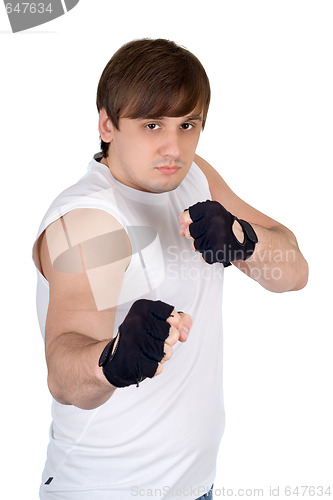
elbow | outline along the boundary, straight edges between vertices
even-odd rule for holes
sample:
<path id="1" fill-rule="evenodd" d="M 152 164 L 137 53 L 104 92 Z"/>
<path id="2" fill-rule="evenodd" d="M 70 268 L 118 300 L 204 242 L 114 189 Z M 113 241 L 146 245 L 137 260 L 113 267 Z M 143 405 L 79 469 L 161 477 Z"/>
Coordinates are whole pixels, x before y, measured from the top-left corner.
<path id="1" fill-rule="evenodd" d="M 64 405 L 68 405 L 72 404 L 66 396 L 65 391 L 62 390 L 57 383 L 55 379 L 49 371 L 48 373 L 47 382 L 48 388 L 53 398 L 59 403 Z"/>
<path id="2" fill-rule="evenodd" d="M 288 279 L 285 283 L 277 284 L 276 283 L 276 287 L 270 288 L 270 291 L 277 292 L 275 293 L 280 293 L 292 291 L 298 291 L 304 289 L 308 282 L 308 277 L 309 273 L 307 260 L 303 259 L 302 263 L 299 267 L 298 271 L 294 275 L 292 282 L 288 284 Z"/>
<path id="3" fill-rule="evenodd" d="M 84 390 L 78 388 L 70 387 L 65 383 L 62 387 L 56 377 L 49 369 L 47 380 L 49 390 L 54 400 L 63 405 L 71 405 L 83 410 L 93 410 L 105 403 L 113 394 L 116 388 L 110 385 L 110 390 L 108 385 L 108 391 L 102 394 L 96 394 L 95 388 L 88 386 Z"/>
<path id="4" fill-rule="evenodd" d="M 264 276 L 264 279 L 256 280 L 259 284 L 269 291 L 275 293 L 282 293 L 292 291 L 298 291 L 302 289 L 307 285 L 308 281 L 308 274 L 309 274 L 307 261 L 303 258 L 296 268 L 294 265 L 283 270 L 278 268 L 273 269 L 272 273 L 268 273 L 268 276 Z M 278 271 L 277 276 L 273 276 L 273 272 Z"/>
<path id="5" fill-rule="evenodd" d="M 90 403 L 80 401 L 80 399 L 75 397 L 73 394 L 71 396 L 64 388 L 62 389 L 52 376 L 51 377 L 49 373 L 48 377 L 47 382 L 49 390 L 54 400 L 60 404 L 65 405 L 71 405 L 81 409 L 87 410 L 94 409 L 94 406 L 89 404 Z"/>
<path id="6" fill-rule="evenodd" d="M 298 291 L 302 289 L 307 285 L 309 276 L 309 267 L 307 262 L 303 257 L 302 260 L 302 264 L 300 268 L 300 270 L 297 275 L 297 279 L 295 284 L 291 291 Z"/>
<path id="7" fill-rule="evenodd" d="M 308 282 L 308 273 L 306 276 L 302 277 L 295 287 L 291 290 L 295 291 L 298 291 L 304 289 Z"/>
<path id="8" fill-rule="evenodd" d="M 49 390 L 54 400 L 60 404 L 65 405 L 70 405 L 75 406 L 78 408 L 87 410 L 94 409 L 94 406 L 90 404 L 86 401 L 82 401 L 77 396 L 76 398 L 74 394 L 70 394 L 68 389 L 65 387 L 61 387 L 54 376 L 49 372 L 48 375 L 47 382 Z"/>

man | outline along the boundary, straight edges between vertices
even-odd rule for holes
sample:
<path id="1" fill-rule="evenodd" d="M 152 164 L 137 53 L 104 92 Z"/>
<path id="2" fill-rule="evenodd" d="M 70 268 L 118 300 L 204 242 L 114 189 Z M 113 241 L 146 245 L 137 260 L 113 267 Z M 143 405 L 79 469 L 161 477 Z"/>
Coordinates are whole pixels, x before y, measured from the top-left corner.
<path id="1" fill-rule="evenodd" d="M 131 42 L 120 48 L 107 65 L 100 79 L 97 96 L 101 150 L 89 164 L 88 171 L 79 181 L 56 198 L 41 223 L 34 248 L 34 260 L 38 270 L 38 315 L 45 342 L 49 389 L 53 397 L 53 416 L 47 460 L 40 492 L 41 499 L 63 500 L 153 498 L 211 498 L 217 453 L 224 426 L 222 379 L 222 328 L 221 311 L 224 268 L 232 264 L 269 290 L 277 292 L 302 289 L 307 281 L 307 264 L 298 247 L 295 237 L 287 228 L 251 207 L 234 194 L 215 170 L 195 153 L 201 131 L 205 124 L 210 100 L 209 80 L 201 64 L 194 55 L 170 41 L 145 39 Z M 279 252 L 279 262 L 271 258 L 274 251 Z"/>

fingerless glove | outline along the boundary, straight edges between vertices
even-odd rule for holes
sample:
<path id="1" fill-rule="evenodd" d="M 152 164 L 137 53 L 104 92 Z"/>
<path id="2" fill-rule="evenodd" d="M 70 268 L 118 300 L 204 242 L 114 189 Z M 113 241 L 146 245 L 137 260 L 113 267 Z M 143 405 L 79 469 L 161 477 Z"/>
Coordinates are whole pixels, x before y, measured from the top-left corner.
<path id="1" fill-rule="evenodd" d="M 116 337 L 105 347 L 99 360 L 99 366 L 103 367 L 103 372 L 108 381 L 115 387 L 125 387 L 136 383 L 137 385 L 147 377 L 152 378 L 157 370 L 158 364 L 162 359 L 164 355 L 164 343 L 169 334 L 170 324 L 165 321 L 170 315 L 174 307 L 162 301 L 155 301 L 144 299 L 139 299 L 133 303 L 123 323 L 119 326 L 118 341 L 115 350 L 112 355 L 112 349 L 117 338 Z"/>
<path id="2" fill-rule="evenodd" d="M 258 240 L 255 232 L 249 223 L 233 215 L 224 208 L 219 202 L 208 200 L 204 202 L 199 202 L 189 208 L 189 213 L 193 222 L 189 225 L 189 231 L 194 240 L 194 246 L 202 255 L 204 260 L 209 264 L 220 262 L 226 267 L 231 265 L 231 262 L 235 260 L 247 260 L 253 253 Z M 244 240 L 241 244 L 233 233 L 232 227 L 235 220 L 239 221 L 244 233 Z"/>

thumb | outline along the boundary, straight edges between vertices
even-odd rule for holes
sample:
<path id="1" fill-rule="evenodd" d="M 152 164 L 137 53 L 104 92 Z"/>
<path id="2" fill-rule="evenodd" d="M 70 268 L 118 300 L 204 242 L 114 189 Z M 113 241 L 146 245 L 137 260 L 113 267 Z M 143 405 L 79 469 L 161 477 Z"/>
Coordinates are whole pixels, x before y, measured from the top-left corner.
<path id="1" fill-rule="evenodd" d="M 180 333 L 179 340 L 180 342 L 184 342 L 188 339 L 189 333 L 193 323 L 193 320 L 191 316 L 181 311 L 177 312 L 179 313 L 181 320 L 181 324 L 179 332 Z"/>

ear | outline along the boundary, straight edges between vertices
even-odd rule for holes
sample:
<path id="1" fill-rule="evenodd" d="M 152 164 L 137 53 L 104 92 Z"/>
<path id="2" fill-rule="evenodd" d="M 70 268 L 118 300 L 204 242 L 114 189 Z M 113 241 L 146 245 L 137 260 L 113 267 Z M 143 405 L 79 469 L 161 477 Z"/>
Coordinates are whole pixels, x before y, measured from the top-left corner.
<path id="1" fill-rule="evenodd" d="M 112 141 L 113 137 L 113 132 L 114 128 L 113 125 L 104 108 L 102 108 L 99 113 L 99 121 L 98 128 L 101 138 L 104 142 L 109 143 Z"/>

